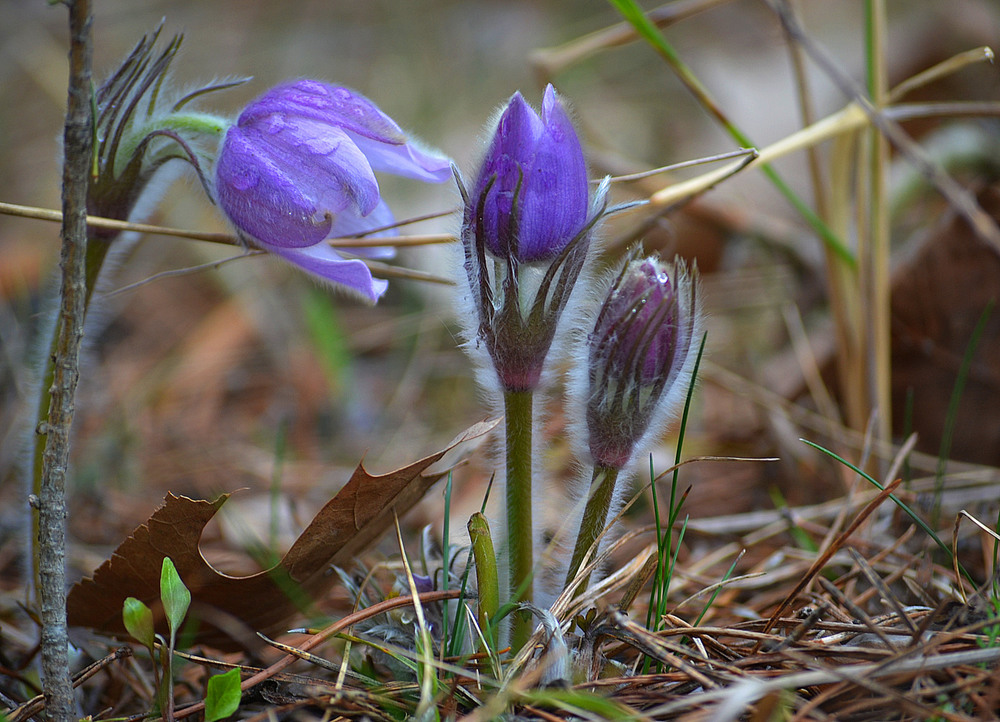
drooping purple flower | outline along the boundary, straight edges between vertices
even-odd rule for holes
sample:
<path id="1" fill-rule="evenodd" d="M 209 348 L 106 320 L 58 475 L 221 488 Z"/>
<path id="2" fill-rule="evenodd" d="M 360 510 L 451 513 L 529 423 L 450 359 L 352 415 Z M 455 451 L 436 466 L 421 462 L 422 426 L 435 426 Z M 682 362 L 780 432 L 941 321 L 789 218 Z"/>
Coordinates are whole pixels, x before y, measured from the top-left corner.
<path id="1" fill-rule="evenodd" d="M 537 387 L 563 312 L 588 257 L 591 230 L 606 210 L 607 182 L 601 184 L 591 200 L 580 140 L 552 85 L 545 89 L 541 117 L 515 92 L 502 113 L 471 194 L 461 187 L 465 205 L 462 233 L 466 273 L 475 315 L 474 337 L 487 349 L 501 387 L 506 391 L 528 391 Z"/>
<path id="2" fill-rule="evenodd" d="M 594 329 L 588 340 L 586 415 L 590 452 L 596 466 L 620 469 L 626 467 L 643 444 L 642 440 L 660 432 L 663 425 L 674 416 L 690 382 L 700 330 L 700 300 L 697 293 L 697 269 L 689 272 L 682 259 L 668 265 L 656 256 L 628 262 L 611 287 L 598 313 Z"/>
<path id="3" fill-rule="evenodd" d="M 492 255 L 503 258 L 509 255 L 522 262 L 533 262 L 554 258 L 570 243 L 586 224 L 588 207 L 588 187 L 586 166 L 580 142 L 563 105 L 550 83 L 544 93 L 541 117 L 528 105 L 519 92 L 513 95 L 502 115 L 482 165 L 472 196 L 478 199 L 485 194 L 482 210 L 482 227 L 486 247 Z"/>
<path id="4" fill-rule="evenodd" d="M 429 182 L 443 182 L 452 177 L 448 158 L 419 149 L 397 124 L 368 99 L 348 89 L 310 80 L 300 80 L 275 87 L 248 105 L 226 135 L 216 164 L 215 191 L 218 204 L 239 232 L 253 244 L 275 254 L 325 280 L 348 287 L 375 302 L 385 290 L 386 282 L 374 279 L 362 260 L 346 258 L 323 241 L 329 238 L 354 235 L 393 224 L 393 215 L 381 195 L 375 172 L 384 172 Z M 392 248 L 355 250 L 353 254 L 384 258 L 392 254 Z M 377 235 L 395 235 L 393 230 Z"/>

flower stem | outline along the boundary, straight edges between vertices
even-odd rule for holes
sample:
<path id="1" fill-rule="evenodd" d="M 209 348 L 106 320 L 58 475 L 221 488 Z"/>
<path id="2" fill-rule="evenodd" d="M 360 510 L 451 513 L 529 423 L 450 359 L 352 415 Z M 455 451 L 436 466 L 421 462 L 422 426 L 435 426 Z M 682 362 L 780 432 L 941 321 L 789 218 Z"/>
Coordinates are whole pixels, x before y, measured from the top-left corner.
<path id="1" fill-rule="evenodd" d="M 585 556 L 603 532 L 611 506 L 615 488 L 619 473 L 619 469 L 607 466 L 595 466 L 589 491 L 589 495 L 566 578 L 566 586 L 571 585 L 583 562 Z M 580 581 L 575 593 L 578 594 L 585 589 L 589 581 L 589 574 Z"/>
<path id="2" fill-rule="evenodd" d="M 532 479 L 532 429 L 533 391 L 504 391 L 506 434 L 506 485 L 507 531 L 510 603 L 531 602 L 533 598 L 532 572 L 533 568 Z M 512 649 L 518 650 L 526 643 L 531 632 L 530 617 L 515 613 L 511 639 Z"/>

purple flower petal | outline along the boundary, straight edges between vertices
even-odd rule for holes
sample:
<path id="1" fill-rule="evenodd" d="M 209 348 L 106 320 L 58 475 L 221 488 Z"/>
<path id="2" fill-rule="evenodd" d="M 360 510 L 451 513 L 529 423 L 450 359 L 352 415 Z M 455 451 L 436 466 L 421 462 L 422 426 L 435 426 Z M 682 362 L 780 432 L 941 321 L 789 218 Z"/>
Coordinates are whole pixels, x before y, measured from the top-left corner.
<path id="1" fill-rule="evenodd" d="M 251 125 L 240 125 L 248 140 L 279 169 L 293 177 L 303 193 L 314 198 L 317 205 L 333 215 L 352 204 L 363 215 L 371 211 L 379 201 L 379 186 L 366 155 L 341 128 L 302 118 L 278 114 L 257 121 Z"/>
<path id="2" fill-rule="evenodd" d="M 352 141 L 367 158 L 372 169 L 430 182 L 447 182 L 451 177 L 451 163 L 449 158 L 421 150 L 410 141 L 396 123 L 365 97 L 346 88 L 330 86 L 312 80 L 301 80 L 274 89 L 257 101 L 253 107 L 242 114 L 239 121 L 241 125 L 258 122 L 278 116 L 316 122 L 322 126 L 336 126 L 350 136 Z"/>
<path id="3" fill-rule="evenodd" d="M 551 247 L 562 247 L 578 233 L 586 221 L 589 191 L 586 166 L 580 142 L 569 118 L 550 84 L 545 92 L 541 117 L 546 130 L 539 138 L 529 176 L 525 180 L 520 226 L 522 240 L 520 252 L 527 260 L 547 256 Z"/>
<path id="4" fill-rule="evenodd" d="M 386 281 L 373 278 L 370 271 L 363 261 L 345 259 L 334 249 L 323 243 L 305 248 L 278 248 L 270 249 L 278 256 L 306 271 L 325 280 L 354 291 L 373 303 L 383 295 L 389 285 Z"/>
<path id="5" fill-rule="evenodd" d="M 362 136 L 354 136 L 353 141 L 368 159 L 372 169 L 427 182 L 440 183 L 448 181 L 452 178 L 451 162 L 449 158 L 424 151 L 411 142 L 400 145 L 389 145 L 376 142 Z"/>
<path id="6" fill-rule="evenodd" d="M 570 120 L 551 85 L 545 91 L 541 118 L 524 100 L 520 93 L 515 93 L 501 117 L 479 174 L 473 198 L 479 199 L 492 181 L 483 209 L 483 229 L 487 249 L 496 256 L 515 255 L 520 261 L 533 262 L 551 258 L 559 253 L 585 225 L 589 192 L 585 162 L 579 140 Z"/>
<path id="7" fill-rule="evenodd" d="M 328 237 L 347 237 L 364 234 L 366 238 L 394 237 L 398 235 L 397 231 L 393 228 L 375 233 L 367 233 L 373 228 L 380 228 L 394 224 L 396 219 L 383 199 L 369 215 L 362 217 L 349 213 L 343 213 L 337 216 Z M 367 258 L 380 259 L 387 259 L 395 256 L 395 248 L 391 246 L 379 246 L 344 249 L 349 250 L 351 254 Z"/>
<path id="8" fill-rule="evenodd" d="M 344 87 L 334 86 L 308 79 L 303 79 L 273 88 L 251 104 L 238 119 L 241 124 L 274 114 L 285 114 L 319 121 L 385 143 L 401 145 L 407 141 L 406 136 L 396 123 L 367 98 Z"/>
<path id="9" fill-rule="evenodd" d="M 333 220 L 318 210 L 314 199 L 302 193 L 292 178 L 266 154 L 259 151 L 258 144 L 236 125 L 229 130 L 217 160 L 216 175 L 216 195 L 218 204 L 237 228 L 250 235 L 264 246 L 301 247 L 318 243 L 328 236 Z"/>

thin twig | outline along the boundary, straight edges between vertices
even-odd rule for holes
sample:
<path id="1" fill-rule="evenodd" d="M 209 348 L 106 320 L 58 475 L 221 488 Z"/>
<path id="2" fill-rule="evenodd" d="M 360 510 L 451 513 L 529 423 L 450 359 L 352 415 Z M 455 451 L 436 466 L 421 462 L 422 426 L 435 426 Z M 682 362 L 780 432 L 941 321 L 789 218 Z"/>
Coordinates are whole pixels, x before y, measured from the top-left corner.
<path id="1" fill-rule="evenodd" d="M 62 186 L 62 281 L 60 293 L 59 332 L 56 348 L 51 400 L 46 428 L 38 430 L 46 435 L 39 499 L 34 500 L 38 509 L 39 596 L 41 604 L 41 644 L 43 687 L 49 719 L 55 722 L 71 722 L 77 718 L 69 664 L 66 610 L 65 554 L 66 514 L 65 483 L 69 457 L 70 433 L 75 407 L 75 395 L 79 377 L 79 354 L 85 311 L 85 257 L 87 241 L 86 215 L 89 173 L 93 149 L 93 120 L 91 107 L 92 13 L 90 0 L 68 1 L 70 34 L 68 102 L 64 134 L 64 160 Z"/>
<path id="2" fill-rule="evenodd" d="M 133 655 L 132 647 L 124 646 L 116 649 L 104 657 L 92 663 L 72 677 L 72 686 L 76 688 L 111 664 Z M 38 695 L 24 703 L 7 714 L 7 722 L 20 722 L 37 714 L 46 708 L 45 695 Z"/>
<path id="3" fill-rule="evenodd" d="M 239 238 L 230 233 L 196 231 L 87 215 L 86 222 L 89 227 L 120 232 L 131 232 L 183 238 L 233 246 L 243 245 Z M 340 237 L 327 239 L 326 243 L 334 248 L 403 247 L 454 243 L 458 239 L 452 234 L 422 234 L 417 235 L 380 237 L 376 238 Z M 0 202 L 0 214 L 52 222 L 61 222 L 64 214 L 55 210 Z M 429 214 L 413 219 L 409 219 L 368 232 L 370 233 L 390 229 L 440 215 L 448 215 L 449 211 L 441 214 Z"/>

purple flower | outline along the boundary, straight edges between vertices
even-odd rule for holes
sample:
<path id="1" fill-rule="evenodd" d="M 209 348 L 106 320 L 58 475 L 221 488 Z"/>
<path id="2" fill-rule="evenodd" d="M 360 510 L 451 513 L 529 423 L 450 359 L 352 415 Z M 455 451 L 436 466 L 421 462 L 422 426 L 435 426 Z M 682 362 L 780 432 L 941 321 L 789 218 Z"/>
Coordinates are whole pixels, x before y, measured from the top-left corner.
<path id="1" fill-rule="evenodd" d="M 366 98 L 350 90 L 311 80 L 301 80 L 275 87 L 248 105 L 227 133 L 217 160 L 215 190 L 218 203 L 238 231 L 252 243 L 327 281 L 346 286 L 375 302 L 386 289 L 386 282 L 374 279 L 361 259 L 347 259 L 323 241 L 330 238 L 358 234 L 392 224 L 393 216 L 381 195 L 374 171 L 385 172 L 429 182 L 443 182 L 452 177 L 448 158 L 420 150 L 404 133 L 397 124 Z M 392 248 L 368 249 L 364 256 L 385 257 L 392 254 Z M 395 235 L 393 230 L 378 235 Z"/>
<path id="2" fill-rule="evenodd" d="M 564 108 L 551 83 L 544 92 L 541 117 L 526 103 L 519 92 L 513 95 L 502 115 L 476 182 L 473 197 L 479 199 L 485 194 L 482 210 L 482 226 L 486 248 L 495 256 L 503 258 L 511 256 L 524 263 L 550 259 L 558 255 L 584 227 L 587 221 L 588 203 L 587 172 L 580 141 Z"/>
<path id="3" fill-rule="evenodd" d="M 643 441 L 661 432 L 663 425 L 675 415 L 689 385 L 700 335 L 700 300 L 697 294 L 697 269 L 690 273 L 681 259 L 669 265 L 655 256 L 627 263 L 608 292 L 588 341 L 586 412 L 590 452 L 596 466 L 621 469 L 628 465 Z"/>
<path id="4" fill-rule="evenodd" d="M 501 116 L 471 195 L 459 183 L 465 204 L 462 234 L 466 273 L 475 313 L 468 316 L 475 324 L 472 335 L 485 346 L 502 388 L 507 391 L 526 391 L 537 387 L 562 314 L 588 257 L 591 230 L 605 211 L 608 182 L 602 183 L 590 201 L 586 167 L 578 137 L 551 84 L 545 90 L 541 117 L 515 92 Z"/>

